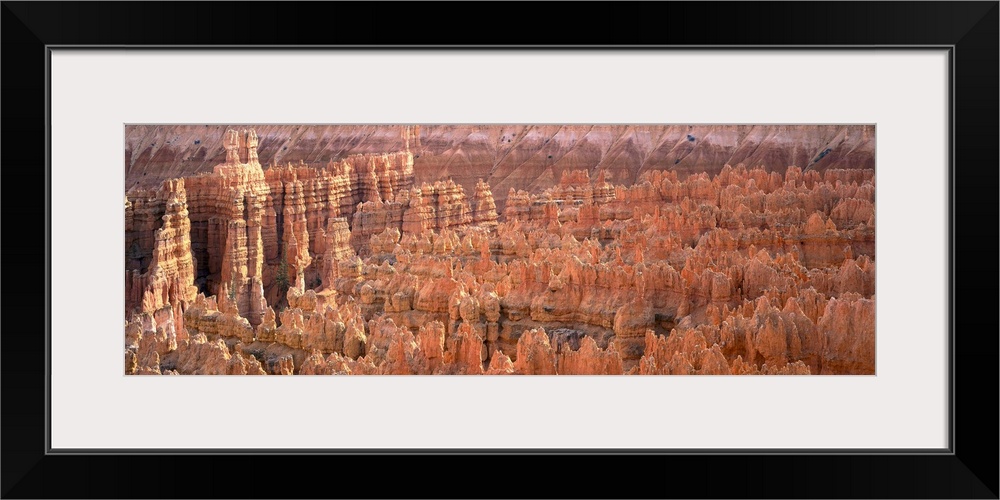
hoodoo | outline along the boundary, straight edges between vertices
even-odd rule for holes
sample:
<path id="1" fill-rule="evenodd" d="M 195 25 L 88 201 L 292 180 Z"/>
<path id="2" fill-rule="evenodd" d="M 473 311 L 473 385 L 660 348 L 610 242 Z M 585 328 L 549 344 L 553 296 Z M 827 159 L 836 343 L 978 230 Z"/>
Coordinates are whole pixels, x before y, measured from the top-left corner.
<path id="1" fill-rule="evenodd" d="M 126 135 L 125 252 L 125 371 L 129 374 L 874 374 L 875 361 L 875 216 L 874 133 L 865 126 L 478 126 L 273 126 L 224 129 L 189 126 L 129 126 Z M 175 151 L 170 156 L 144 154 L 144 145 L 169 137 Z"/>

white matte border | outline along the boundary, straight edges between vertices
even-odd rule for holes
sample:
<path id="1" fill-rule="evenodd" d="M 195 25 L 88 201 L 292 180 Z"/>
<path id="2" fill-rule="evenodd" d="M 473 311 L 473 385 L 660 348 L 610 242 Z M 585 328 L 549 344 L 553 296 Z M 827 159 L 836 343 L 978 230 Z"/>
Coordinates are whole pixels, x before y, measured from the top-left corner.
<path id="1" fill-rule="evenodd" d="M 52 161 L 52 448 L 943 448 L 947 446 L 947 51 L 519 51 L 515 52 L 375 51 L 55 51 L 51 59 Z M 123 373 L 124 123 L 540 123 L 876 123 L 877 375 L 796 377 L 672 376 L 595 377 L 583 376 L 125 377 Z"/>

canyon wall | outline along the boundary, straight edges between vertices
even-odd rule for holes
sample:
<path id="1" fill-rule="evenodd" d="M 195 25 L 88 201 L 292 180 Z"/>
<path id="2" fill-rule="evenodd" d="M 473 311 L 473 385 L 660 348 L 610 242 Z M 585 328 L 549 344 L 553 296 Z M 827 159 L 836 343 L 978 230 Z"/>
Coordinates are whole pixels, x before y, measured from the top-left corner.
<path id="1" fill-rule="evenodd" d="M 648 170 L 671 170 L 683 175 L 704 172 L 714 176 L 725 165 L 764 166 L 779 173 L 792 164 L 808 170 L 875 169 L 875 126 L 840 125 L 689 125 L 362 125 L 253 125 L 260 139 L 259 152 L 261 163 L 322 165 L 357 154 L 378 154 L 388 151 L 412 151 L 416 181 L 430 183 L 450 178 L 472 194 L 479 178 L 484 180 L 495 190 L 497 207 L 502 211 L 509 189 L 532 191 L 553 186 L 567 170 L 587 170 L 593 175 L 604 170 L 612 182 L 630 185 Z M 133 125 L 125 128 L 125 150 L 126 187 L 140 186 L 153 187 L 165 179 L 209 172 L 225 159 L 221 142 L 227 127 L 222 125 Z"/>

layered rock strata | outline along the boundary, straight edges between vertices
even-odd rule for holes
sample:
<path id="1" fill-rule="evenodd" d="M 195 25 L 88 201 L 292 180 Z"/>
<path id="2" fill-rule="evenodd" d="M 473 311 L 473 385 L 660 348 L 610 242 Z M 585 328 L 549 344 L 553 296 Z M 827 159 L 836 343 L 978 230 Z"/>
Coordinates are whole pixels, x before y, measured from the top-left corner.
<path id="1" fill-rule="evenodd" d="M 639 176 L 650 170 L 672 170 L 684 175 L 701 172 L 716 175 L 725 164 L 768 165 L 780 173 L 790 164 L 822 172 L 829 169 L 873 169 L 875 165 L 875 126 L 867 125 L 515 125 L 492 126 L 476 125 L 262 125 L 254 127 L 260 136 L 260 161 L 264 164 L 305 163 L 319 168 L 331 160 L 353 155 L 376 155 L 388 151 L 412 151 L 417 181 L 432 183 L 449 177 L 472 194 L 479 178 L 485 180 L 495 192 L 497 208 L 502 214 L 509 189 L 536 192 L 556 185 L 566 171 L 587 169 L 592 177 L 606 169 L 609 181 L 626 185 L 635 184 Z M 125 137 L 126 186 L 156 187 L 162 180 L 208 172 L 225 159 L 221 141 L 227 127 L 214 125 L 127 126 Z"/>

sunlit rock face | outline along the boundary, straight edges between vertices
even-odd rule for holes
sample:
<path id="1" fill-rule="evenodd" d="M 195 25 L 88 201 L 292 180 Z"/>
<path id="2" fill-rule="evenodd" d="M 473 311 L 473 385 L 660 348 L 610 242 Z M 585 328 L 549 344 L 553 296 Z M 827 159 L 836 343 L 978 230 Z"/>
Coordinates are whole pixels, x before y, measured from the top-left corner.
<path id="1" fill-rule="evenodd" d="M 201 126 L 129 126 L 126 131 L 125 256 L 125 369 L 127 374 L 453 374 L 460 375 L 873 374 L 875 369 L 875 216 L 874 129 L 863 126 L 573 126 L 273 126 L 224 129 Z"/>

